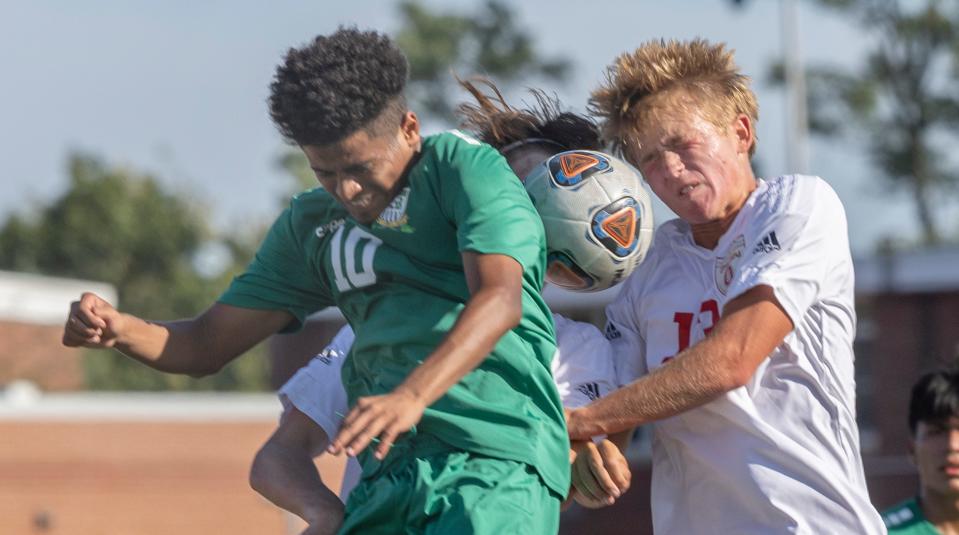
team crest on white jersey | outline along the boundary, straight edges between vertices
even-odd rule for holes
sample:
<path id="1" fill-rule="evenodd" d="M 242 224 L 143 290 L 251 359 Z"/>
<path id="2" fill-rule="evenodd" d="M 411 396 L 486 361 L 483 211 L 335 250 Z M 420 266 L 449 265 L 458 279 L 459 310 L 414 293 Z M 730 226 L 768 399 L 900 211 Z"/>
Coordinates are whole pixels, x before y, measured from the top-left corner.
<path id="1" fill-rule="evenodd" d="M 408 224 L 407 206 L 411 188 L 407 186 L 396 196 L 377 218 L 376 223 L 381 226 L 387 228 L 400 230 L 404 232 L 412 232 L 412 228 Z"/>
<path id="2" fill-rule="evenodd" d="M 725 296 L 733 279 L 738 264 L 738 260 L 742 258 L 745 247 L 745 240 L 743 235 L 739 235 L 733 241 L 727 249 L 724 255 L 716 259 L 715 270 L 715 281 L 718 289 Z"/>

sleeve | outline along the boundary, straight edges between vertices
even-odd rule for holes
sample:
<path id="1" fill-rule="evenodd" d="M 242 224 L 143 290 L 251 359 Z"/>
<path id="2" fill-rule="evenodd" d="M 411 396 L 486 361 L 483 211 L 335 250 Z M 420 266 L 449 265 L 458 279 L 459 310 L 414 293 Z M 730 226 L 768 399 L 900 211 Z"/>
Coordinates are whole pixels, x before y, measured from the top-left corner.
<path id="1" fill-rule="evenodd" d="M 557 352 L 552 362 L 553 374 L 564 408 L 576 408 L 584 406 L 616 389 L 618 384 L 610 345 L 597 328 L 590 324 L 571 321 L 556 324 L 557 340 Z"/>
<path id="2" fill-rule="evenodd" d="M 350 350 L 354 337 L 352 330 L 348 324 L 342 328 L 326 348 L 312 359 L 308 365 L 302 368 L 288 381 L 281 388 L 278 393 L 285 410 L 295 407 L 316 422 L 330 438 L 336 436 L 342 421 L 348 411 L 347 394 L 341 380 L 341 371 L 342 365 Z"/>
<path id="3" fill-rule="evenodd" d="M 488 145 L 459 142 L 448 153 L 444 163 L 437 166 L 442 194 L 441 202 L 445 213 L 453 222 L 457 230 L 457 242 L 459 251 L 472 251 L 483 254 L 503 254 L 515 258 L 526 270 L 537 265 L 542 270 L 545 248 L 545 235 L 541 221 L 521 183 L 500 154 Z"/>
<path id="4" fill-rule="evenodd" d="M 296 319 L 282 331 L 291 332 L 299 329 L 307 315 L 333 304 L 331 294 L 323 281 L 311 271 L 311 266 L 301 244 L 296 238 L 291 209 L 287 209 L 274 223 L 246 271 L 236 277 L 219 301 L 225 304 L 243 308 L 289 311 Z"/>
<path id="5" fill-rule="evenodd" d="M 607 321 L 604 334 L 609 343 L 618 386 L 623 386 L 631 383 L 648 373 L 646 361 L 645 341 L 635 320 L 634 302 L 630 297 L 632 293 L 628 285 L 606 309 Z M 628 279 L 625 284 L 630 284 Z"/>
<path id="6" fill-rule="evenodd" d="M 791 186 L 794 190 L 780 206 L 771 208 L 752 224 L 747 236 L 751 238 L 743 251 L 744 257 L 727 292 L 727 302 L 756 286 L 767 285 L 772 288 L 778 301 L 794 324 L 798 325 L 808 309 L 819 297 L 828 271 L 838 260 L 837 255 L 848 255 L 848 236 L 844 210 L 841 202 L 831 187 L 819 178 L 809 177 L 794 177 L 795 184 Z M 814 183 L 800 184 L 811 179 Z"/>

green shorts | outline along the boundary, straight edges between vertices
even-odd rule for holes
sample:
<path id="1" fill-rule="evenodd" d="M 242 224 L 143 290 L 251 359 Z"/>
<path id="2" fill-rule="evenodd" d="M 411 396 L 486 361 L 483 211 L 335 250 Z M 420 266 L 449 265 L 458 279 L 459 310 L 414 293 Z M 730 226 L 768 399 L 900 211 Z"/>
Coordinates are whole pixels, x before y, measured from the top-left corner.
<path id="1" fill-rule="evenodd" d="M 434 438 L 418 435 L 409 440 L 397 442 L 387 458 L 380 464 L 366 451 L 363 455 L 363 477 L 348 499 L 344 524 L 338 535 L 416 534 L 447 535 L 506 535 L 511 534 L 534 535 L 554 535 L 558 532 L 560 498 L 545 485 L 533 467 L 521 462 L 488 457 L 452 449 Z"/>

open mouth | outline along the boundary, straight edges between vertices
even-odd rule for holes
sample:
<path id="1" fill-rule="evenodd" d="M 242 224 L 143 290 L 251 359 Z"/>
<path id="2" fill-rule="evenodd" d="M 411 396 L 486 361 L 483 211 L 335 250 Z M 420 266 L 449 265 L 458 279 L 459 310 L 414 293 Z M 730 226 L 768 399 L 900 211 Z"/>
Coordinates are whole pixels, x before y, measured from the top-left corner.
<path id="1" fill-rule="evenodd" d="M 698 184 L 693 184 L 684 186 L 680 189 L 679 194 L 680 197 L 688 197 L 694 189 L 700 185 Z"/>
<path id="2" fill-rule="evenodd" d="M 352 209 L 359 210 L 364 210 L 369 208 L 372 204 L 372 200 L 370 196 L 365 196 L 345 203 L 347 207 Z"/>

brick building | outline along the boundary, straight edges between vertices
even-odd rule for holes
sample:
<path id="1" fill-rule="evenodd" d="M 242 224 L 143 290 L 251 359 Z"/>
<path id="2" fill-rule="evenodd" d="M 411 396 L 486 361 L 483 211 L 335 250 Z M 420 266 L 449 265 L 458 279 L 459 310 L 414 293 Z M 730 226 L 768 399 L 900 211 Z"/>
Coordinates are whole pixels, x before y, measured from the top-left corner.
<path id="1" fill-rule="evenodd" d="M 85 290 L 94 292 L 116 304 L 117 298 L 116 290 L 109 284 L 80 280 L 49 277 L 31 274 L 0 271 L 0 386 L 14 380 L 27 380 L 47 391 L 77 390 L 84 386 L 79 350 L 64 347 L 61 342 L 63 325 L 71 302 L 77 299 Z"/>
<path id="2" fill-rule="evenodd" d="M 252 457 L 276 424 L 281 406 L 273 394 L 121 393 L 65 393 L 43 394 L 20 386 L 0 391 L 0 533 L 15 535 L 184 535 L 247 534 L 281 535 L 301 533 L 301 522 L 265 501 L 248 486 L 247 479 Z M 325 456 L 317 463 L 330 487 L 338 490 L 344 460 Z"/>

